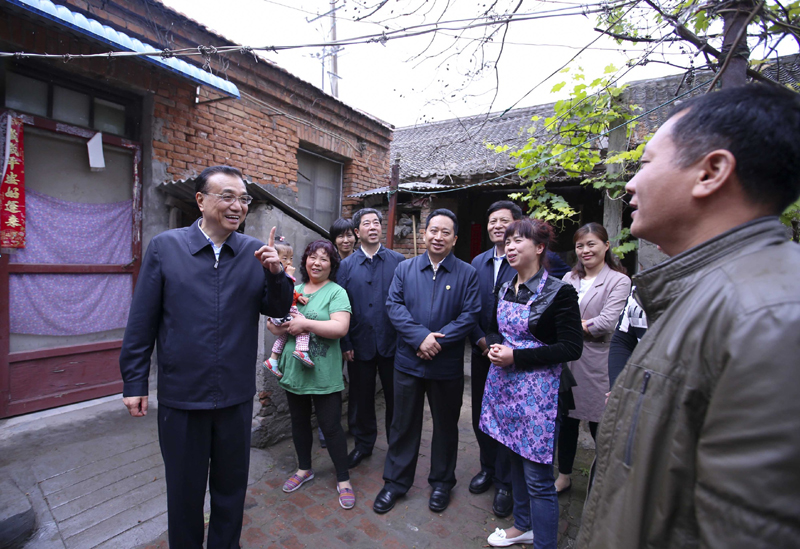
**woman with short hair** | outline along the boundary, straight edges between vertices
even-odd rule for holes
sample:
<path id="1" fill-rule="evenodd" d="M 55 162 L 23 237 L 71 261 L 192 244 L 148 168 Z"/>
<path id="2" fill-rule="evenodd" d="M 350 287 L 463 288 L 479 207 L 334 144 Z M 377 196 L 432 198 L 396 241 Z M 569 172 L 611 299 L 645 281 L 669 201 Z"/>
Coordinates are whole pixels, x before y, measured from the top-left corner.
<path id="1" fill-rule="evenodd" d="M 352 254 L 355 250 L 357 238 L 354 231 L 354 225 L 352 220 L 344 218 L 338 218 L 332 225 L 329 232 L 331 241 L 333 242 L 339 255 L 339 259 L 342 260 Z"/>
<path id="2" fill-rule="evenodd" d="M 300 468 L 284 483 L 283 492 L 293 492 L 315 477 L 310 463 L 313 434 L 311 425 L 312 403 L 316 413 L 319 424 L 327 442 L 327 449 L 335 467 L 340 505 L 347 510 L 355 506 L 355 497 L 349 478 L 346 437 L 340 423 L 342 408 L 341 392 L 344 388 L 342 376 L 342 355 L 339 342 L 349 329 L 351 307 L 346 291 L 334 282 L 339 263 L 338 254 L 329 240 L 319 240 L 308 244 L 299 266 L 302 282 L 294 289 L 307 298 L 307 303 L 296 306 L 303 316 L 295 315 L 292 320 L 279 326 L 268 323 L 269 331 L 276 335 L 289 334 L 278 367 L 282 375 L 278 384 L 285 389 L 291 418 L 293 440 Z M 295 344 L 295 336 L 305 332 L 310 333 L 309 352 L 315 367 L 309 368 L 292 355 Z"/>

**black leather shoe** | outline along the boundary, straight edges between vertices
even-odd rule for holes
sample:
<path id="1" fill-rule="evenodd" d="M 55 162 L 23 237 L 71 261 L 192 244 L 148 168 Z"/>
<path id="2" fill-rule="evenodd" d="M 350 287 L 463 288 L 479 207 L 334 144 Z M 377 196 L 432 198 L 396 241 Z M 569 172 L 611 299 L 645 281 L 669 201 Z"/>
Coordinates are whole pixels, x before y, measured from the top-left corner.
<path id="1" fill-rule="evenodd" d="M 381 514 L 388 512 L 395 506 L 396 501 L 401 495 L 383 488 L 376 497 L 373 505 L 373 509 L 376 513 Z"/>
<path id="2" fill-rule="evenodd" d="M 485 492 L 493 483 L 491 475 L 482 469 L 478 474 L 474 476 L 470 483 L 469 487 L 469 491 L 474 494 L 480 494 Z"/>
<path id="3" fill-rule="evenodd" d="M 504 489 L 498 488 L 495 495 L 492 509 L 494 514 L 499 518 L 506 518 L 512 513 L 513 507 L 513 498 L 511 492 Z"/>
<path id="4" fill-rule="evenodd" d="M 450 500 L 450 491 L 444 488 L 434 488 L 429 499 L 429 509 L 435 512 L 441 512 L 445 510 L 449 504 Z"/>
<path id="5" fill-rule="evenodd" d="M 355 448 L 348 456 L 348 468 L 353 469 L 361 463 L 363 459 L 372 455 L 372 453 L 365 453 Z"/>

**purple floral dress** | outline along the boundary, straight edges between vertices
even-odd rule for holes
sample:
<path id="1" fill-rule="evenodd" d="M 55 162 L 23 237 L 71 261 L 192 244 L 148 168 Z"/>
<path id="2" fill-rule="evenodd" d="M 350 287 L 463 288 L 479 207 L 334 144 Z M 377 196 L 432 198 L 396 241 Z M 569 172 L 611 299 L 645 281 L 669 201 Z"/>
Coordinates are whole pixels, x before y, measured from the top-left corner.
<path id="1" fill-rule="evenodd" d="M 487 378 L 481 412 L 480 429 L 522 457 L 538 463 L 551 464 L 553 460 L 555 431 L 558 405 L 558 393 L 562 364 L 535 370 L 516 370 L 513 364 L 504 369 L 492 364 Z M 503 300 L 510 283 L 506 283 L 500 290 L 497 312 L 499 330 L 503 338 L 503 344 L 514 349 L 536 348 L 545 345 L 529 332 L 528 321 L 532 304 L 540 294 L 548 277 L 546 269 L 536 291 L 525 305 Z"/>

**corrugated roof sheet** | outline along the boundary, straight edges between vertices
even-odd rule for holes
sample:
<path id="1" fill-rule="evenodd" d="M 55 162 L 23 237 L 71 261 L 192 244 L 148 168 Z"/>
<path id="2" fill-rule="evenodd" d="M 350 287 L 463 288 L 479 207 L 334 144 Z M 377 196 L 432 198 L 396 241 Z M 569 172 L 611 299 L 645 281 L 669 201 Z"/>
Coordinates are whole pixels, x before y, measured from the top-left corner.
<path id="1" fill-rule="evenodd" d="M 72 11 L 62 5 L 56 5 L 49 0 L 7 0 L 11 3 L 31 12 L 89 36 L 121 50 L 144 53 L 149 51 L 160 50 L 160 48 L 142 42 L 86 16 Z M 239 98 L 240 94 L 236 85 L 177 58 L 166 58 L 150 55 L 142 58 L 163 68 L 188 78 L 198 84 L 210 86 L 229 96 Z"/>

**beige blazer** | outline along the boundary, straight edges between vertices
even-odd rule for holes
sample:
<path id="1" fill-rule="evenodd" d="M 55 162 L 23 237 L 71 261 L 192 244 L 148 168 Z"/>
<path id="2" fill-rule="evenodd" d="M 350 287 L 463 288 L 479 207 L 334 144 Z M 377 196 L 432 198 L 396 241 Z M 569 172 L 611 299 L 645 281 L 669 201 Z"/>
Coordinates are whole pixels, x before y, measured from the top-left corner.
<path id="1" fill-rule="evenodd" d="M 569 363 L 569 367 L 578 385 L 572 389 L 576 408 L 570 411 L 569 416 L 574 418 L 598 423 L 605 406 L 605 393 L 609 391 L 608 363 L 609 343 L 612 335 L 631 289 L 631 282 L 628 276 L 613 270 L 607 264 L 597 276 L 580 303 L 581 319 L 587 321 L 590 335 L 584 334 L 584 344 L 583 353 L 580 359 Z M 573 285 L 577 292 L 580 287 L 580 278 L 571 272 L 564 276 L 563 280 Z"/>

